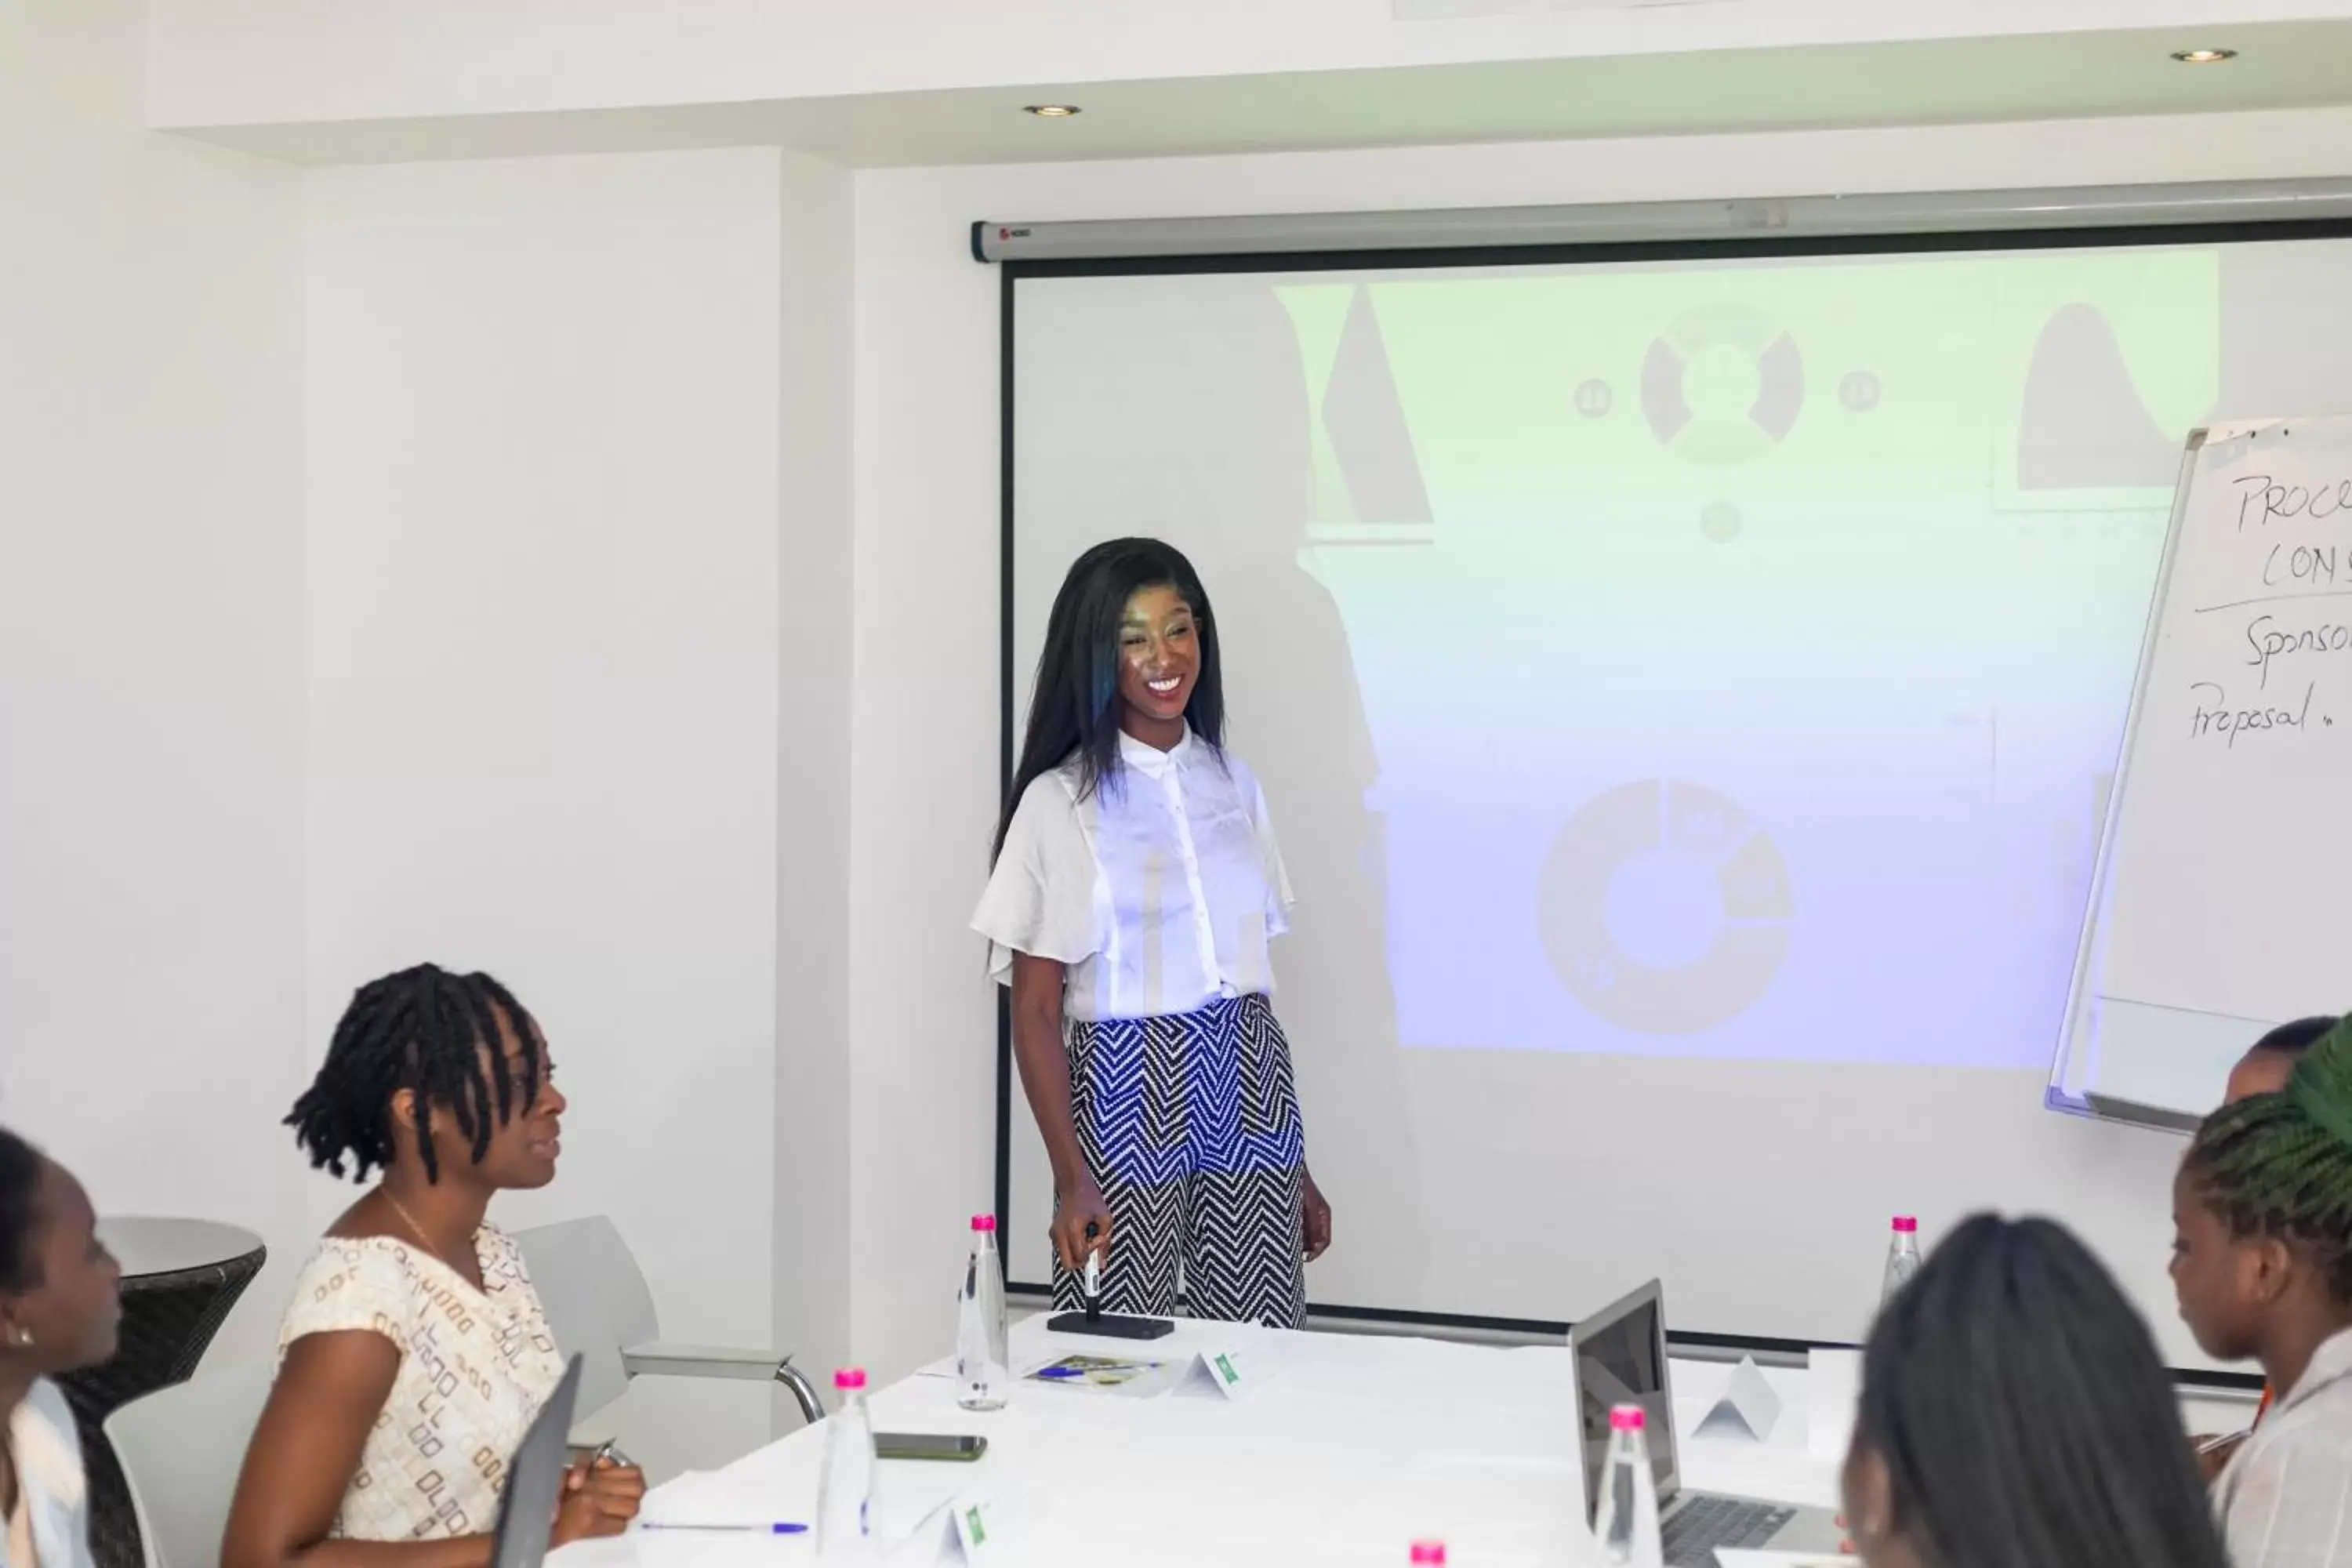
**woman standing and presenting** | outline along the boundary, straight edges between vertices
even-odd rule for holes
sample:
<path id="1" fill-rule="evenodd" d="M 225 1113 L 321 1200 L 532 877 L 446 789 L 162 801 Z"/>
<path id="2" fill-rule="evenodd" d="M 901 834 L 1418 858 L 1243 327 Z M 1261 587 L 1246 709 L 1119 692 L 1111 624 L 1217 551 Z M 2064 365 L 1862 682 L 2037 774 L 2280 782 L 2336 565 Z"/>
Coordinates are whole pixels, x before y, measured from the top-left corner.
<path id="1" fill-rule="evenodd" d="M 1076 1308 L 1087 1254 L 1100 1252 L 1105 1310 L 1166 1317 L 1182 1287 L 1192 1316 L 1297 1329 L 1305 1321 L 1304 1266 L 1330 1244 L 1330 1211 L 1307 1169 L 1288 1048 L 1272 1009 L 1267 942 L 1286 930 L 1289 891 L 1261 792 L 1247 767 L 1223 748 L 1223 709 L 1216 628 L 1207 596 L 1186 558 L 1159 541 L 1129 538 L 1095 546 L 1072 565 L 1051 610 L 1024 741 L 997 838 L 992 876 L 972 925 L 992 942 L 991 972 L 1010 986 L 1014 1057 L 1054 1171 L 1056 1303 Z"/>

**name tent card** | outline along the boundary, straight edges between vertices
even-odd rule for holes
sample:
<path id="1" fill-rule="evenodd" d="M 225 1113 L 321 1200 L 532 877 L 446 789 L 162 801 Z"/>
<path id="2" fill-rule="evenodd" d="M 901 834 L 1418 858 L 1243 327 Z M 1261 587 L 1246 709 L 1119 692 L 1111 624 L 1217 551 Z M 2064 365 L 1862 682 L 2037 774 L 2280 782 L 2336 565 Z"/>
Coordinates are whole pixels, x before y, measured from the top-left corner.
<path id="1" fill-rule="evenodd" d="M 1701 1428 L 1738 1427 L 1760 1441 L 1768 1439 L 1781 1413 L 1781 1402 L 1752 1357 L 1744 1357 L 1733 1371 L 1724 1394 L 1715 1402 L 1700 1423 Z"/>

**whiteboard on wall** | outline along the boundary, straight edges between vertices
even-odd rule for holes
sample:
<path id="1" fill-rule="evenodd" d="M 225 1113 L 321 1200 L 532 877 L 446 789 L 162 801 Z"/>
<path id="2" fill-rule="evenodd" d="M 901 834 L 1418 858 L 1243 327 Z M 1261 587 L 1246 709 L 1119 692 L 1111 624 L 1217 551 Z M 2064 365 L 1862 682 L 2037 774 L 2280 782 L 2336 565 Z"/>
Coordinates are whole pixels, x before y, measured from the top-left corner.
<path id="1" fill-rule="evenodd" d="M 2352 416 L 2273 419 L 2198 429 L 2188 440 L 2058 1058 L 2055 1089 L 2067 1099 L 2114 1118 L 2187 1130 L 2206 1112 L 2234 1059 L 2266 1029 L 2294 1017 L 2343 1010 L 2352 984 Z"/>

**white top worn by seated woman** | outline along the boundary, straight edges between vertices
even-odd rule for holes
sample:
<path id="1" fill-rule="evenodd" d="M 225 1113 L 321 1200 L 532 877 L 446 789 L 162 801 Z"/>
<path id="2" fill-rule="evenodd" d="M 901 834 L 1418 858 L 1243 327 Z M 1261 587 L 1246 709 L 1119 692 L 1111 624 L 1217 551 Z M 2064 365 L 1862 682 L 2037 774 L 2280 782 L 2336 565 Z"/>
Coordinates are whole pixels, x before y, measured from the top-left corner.
<path id="1" fill-rule="evenodd" d="M 2214 1498 L 2231 1562 L 2238 1568 L 2346 1568 L 2352 1563 L 2352 1329 L 2324 1341 L 2293 1389 L 2263 1415 L 2215 1484 Z"/>
<path id="2" fill-rule="evenodd" d="M 326 1237 L 299 1277 L 279 1334 L 280 1355 L 299 1338 L 317 1333 L 356 1331 L 380 1333 L 401 1352 L 394 1384 L 365 1441 L 361 1460 L 331 1530 L 339 1538 L 383 1542 L 462 1537 L 491 1531 L 508 1466 L 534 1416 L 559 1383 L 564 1366 L 515 1243 L 487 1225 L 474 1237 L 485 1290 L 478 1290 L 442 1260 L 394 1237 Z"/>
<path id="3" fill-rule="evenodd" d="M 10 1416 L 7 1434 L 17 1481 L 16 1503 L 0 1531 L 0 1568 L 93 1568 L 89 1539 L 89 1494 L 75 1424 L 62 1392 L 52 1383 L 37 1379 Z"/>
<path id="4" fill-rule="evenodd" d="M 1017 805 L 996 869 L 971 923 L 991 940 L 991 973 L 1008 978 L 1015 951 L 1066 964 L 1065 1017 L 1076 1021 L 1164 1016 L 1191 1012 L 1218 999 L 1274 991 L 1267 942 L 1286 931 L 1291 891 L 1257 781 L 1237 756 L 1212 750 L 1188 730 L 1176 748 L 1165 753 L 1122 733 L 1118 771 L 1082 801 L 1075 763 L 1035 778 Z"/>

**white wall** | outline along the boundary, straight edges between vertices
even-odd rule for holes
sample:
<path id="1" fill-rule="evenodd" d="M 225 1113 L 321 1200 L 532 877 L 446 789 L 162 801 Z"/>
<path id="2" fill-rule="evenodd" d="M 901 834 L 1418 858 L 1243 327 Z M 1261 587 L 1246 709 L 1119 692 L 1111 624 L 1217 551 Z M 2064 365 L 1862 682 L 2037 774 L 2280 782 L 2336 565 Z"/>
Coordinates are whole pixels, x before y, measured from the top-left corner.
<path id="1" fill-rule="evenodd" d="M 2285 20 L 2347 16 L 2345 0 L 1979 0 L 1965 5 L 1888 5 L 1874 0 L 1718 0 L 1715 5 L 1600 9 L 1519 5 L 1520 14 L 1398 23 L 1391 0 L 1003 0 L 986 6 L 953 0 L 676 0 L 655 6 L 633 0 L 156 0 L 150 110 L 158 126 L 196 126 L 769 100 L 999 85 L 1178 78 L 1513 59 Z"/>
<path id="2" fill-rule="evenodd" d="M 780 525 L 779 840 L 774 1149 L 774 1341 L 815 1377 L 853 1359 L 851 1069 L 848 910 L 851 886 L 852 509 L 853 235 L 854 185 L 848 173 L 818 161 L 782 154 L 782 447 Z"/>
<path id="3" fill-rule="evenodd" d="M 278 1125 L 302 1073 L 299 182 L 290 171 L 142 130 L 142 15 L 134 0 L 24 0 L 0 8 L 0 1115 L 81 1173 L 103 1211 L 198 1215 L 258 1229 L 279 1258 L 223 1335 L 225 1348 L 265 1344 L 304 1224 L 290 1145 Z"/>
<path id="4" fill-rule="evenodd" d="M 543 1023 L 570 1100 L 564 1171 L 553 1188 L 501 1206 L 509 1226 L 582 1213 L 613 1214 L 652 1279 L 667 1338 L 761 1345 L 771 1337 L 778 910 L 779 512 L 782 216 L 779 154 L 752 151 L 349 170 L 314 176 L 307 193 L 308 1039 L 320 1050 L 355 984 L 422 959 L 496 972 Z M 692 1421 L 655 1420 L 637 1457 L 656 1468 L 719 1460 L 765 1437 L 768 1400 L 754 1384 L 688 1390 Z M 323 1225 L 352 1194 L 316 1192 L 311 1218 Z"/>
<path id="5" fill-rule="evenodd" d="M 2327 174 L 2352 173 L 2352 111 L 2313 111 L 2172 120 L 1832 132 L 1601 143 L 1423 149 L 1142 163 L 865 172 L 856 176 L 857 451 L 852 953 L 858 1137 L 855 1170 L 860 1352 L 881 1371 L 897 1373 L 941 1352 L 937 1282 L 952 1267 L 952 1217 L 989 1191 L 994 1024 L 977 942 L 961 930 L 981 886 L 997 790 L 998 275 L 971 261 L 964 237 L 973 217 L 1076 218 L 1593 201 Z M 2162 1258 L 2126 1260 L 2141 1296 L 2161 1289 Z M 1345 1247 L 1379 1244 L 1349 1222 L 1348 1194 L 1332 1192 Z M 1315 889 L 1301 887 L 1299 921 L 1314 920 Z"/>

